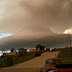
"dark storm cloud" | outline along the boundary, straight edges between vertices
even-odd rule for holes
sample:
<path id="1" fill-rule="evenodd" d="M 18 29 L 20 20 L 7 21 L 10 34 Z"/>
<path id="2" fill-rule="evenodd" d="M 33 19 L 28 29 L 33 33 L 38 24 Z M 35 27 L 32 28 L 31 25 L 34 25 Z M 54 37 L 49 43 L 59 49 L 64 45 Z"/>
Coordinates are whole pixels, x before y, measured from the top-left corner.
<path id="1" fill-rule="evenodd" d="M 10 49 L 13 48 L 17 49 L 22 47 L 23 48 L 35 48 L 37 44 L 41 44 L 46 46 L 48 48 L 52 48 L 56 47 L 57 48 L 62 47 L 69 46 L 68 35 L 64 35 L 63 34 L 59 35 L 55 35 L 48 37 L 46 37 L 38 39 L 25 40 L 24 38 L 21 40 L 10 40 L 8 37 L 9 43 L 7 40 L 4 45 L 0 45 L 0 50 L 2 48 L 6 49 Z M 72 38 L 72 35 L 71 36 Z M 72 39 L 71 38 L 71 40 L 72 40 Z"/>
<path id="2" fill-rule="evenodd" d="M 20 46 L 24 46 L 21 44 L 25 43 L 27 39 L 28 42 L 29 41 L 38 39 L 48 36 L 48 37 L 54 34 L 59 33 L 68 33 L 66 32 L 72 33 L 72 0 L 13 0 L 15 1 L 9 0 L 4 0 L 0 2 L 0 35 L 2 35 L 4 33 L 10 34 L 9 33 L 13 35 L 12 37 L 5 38 L 0 40 L 0 44 L 1 46 L 5 45 L 5 47 L 11 46 L 12 47 L 14 45 L 18 47 L 20 42 Z M 55 39 L 49 43 L 51 44 L 51 46 L 54 44 L 53 41 L 54 43 Z M 52 42 L 52 44 L 50 43 Z M 12 42 L 12 46 L 11 44 Z M 32 44 L 31 42 L 30 44 Z M 26 43 L 25 45 L 27 45 Z M 24 42 L 23 41 L 24 39 Z"/>
<path id="3" fill-rule="evenodd" d="M 46 29 L 47 32 L 48 30 L 47 31 L 48 27 L 50 30 L 50 28 L 58 32 L 59 32 L 63 33 L 66 29 L 71 28 L 72 24 L 72 1 L 70 0 L 32 0 L 28 1 L 30 0 L 25 1 L 25 0 L 21 3 L 22 7 L 26 7 L 29 12 L 30 12 L 29 21 L 28 21 L 31 28 L 31 30 L 33 26 L 34 27 L 36 31 L 38 29 L 36 28 L 41 28 L 41 27 Z"/>
<path id="4" fill-rule="evenodd" d="M 3 16 L 4 18 L 2 19 L 0 27 L 2 33 L 3 32 L 7 32 L 14 33 L 21 30 L 29 30 L 27 31 L 31 30 L 36 31 L 36 30 L 42 32 L 44 29 L 44 32 L 49 30 L 50 29 L 55 31 L 56 32 L 57 30 L 57 34 L 59 32 L 63 33 L 66 29 L 71 28 L 72 24 L 72 1 L 70 0 L 17 0 L 13 1 L 11 0 L 5 0 L 7 1 L 2 1 L 2 4 L 1 5 L 3 9 L 1 9 L 2 12 L 2 10 L 4 11 Z"/>

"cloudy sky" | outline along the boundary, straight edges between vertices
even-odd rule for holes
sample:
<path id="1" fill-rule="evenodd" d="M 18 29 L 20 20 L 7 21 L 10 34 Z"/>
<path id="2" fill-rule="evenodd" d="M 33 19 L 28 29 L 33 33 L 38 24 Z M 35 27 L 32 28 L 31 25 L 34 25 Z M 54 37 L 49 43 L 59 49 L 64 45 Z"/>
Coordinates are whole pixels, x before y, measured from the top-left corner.
<path id="1" fill-rule="evenodd" d="M 9 42 L 9 43 L 14 41 L 28 40 L 35 39 L 39 39 L 43 37 L 50 36 L 57 34 L 68 34 L 68 33 L 72 34 L 72 0 L 0 0 L 0 45 L 4 45 Z"/>

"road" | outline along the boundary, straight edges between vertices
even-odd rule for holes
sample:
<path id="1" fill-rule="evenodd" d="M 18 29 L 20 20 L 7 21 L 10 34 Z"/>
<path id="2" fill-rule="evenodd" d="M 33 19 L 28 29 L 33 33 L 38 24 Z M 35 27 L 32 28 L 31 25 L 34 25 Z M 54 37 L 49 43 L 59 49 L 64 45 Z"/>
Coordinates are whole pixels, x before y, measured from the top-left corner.
<path id="1" fill-rule="evenodd" d="M 56 57 L 55 54 L 58 55 L 59 52 L 57 51 L 55 52 L 46 52 L 44 53 L 40 56 L 25 62 L 19 64 L 13 65 L 15 66 L 8 67 L 1 69 L 0 68 L 0 72 L 37 72 L 37 70 L 41 69 L 44 65 L 46 59 L 51 58 L 55 58 Z"/>

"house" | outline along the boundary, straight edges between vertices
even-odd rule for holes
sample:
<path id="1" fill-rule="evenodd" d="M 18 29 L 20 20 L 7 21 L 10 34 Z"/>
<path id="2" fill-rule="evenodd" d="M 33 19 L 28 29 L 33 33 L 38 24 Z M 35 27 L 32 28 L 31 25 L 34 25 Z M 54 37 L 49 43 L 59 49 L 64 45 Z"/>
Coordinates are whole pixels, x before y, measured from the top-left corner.
<path id="1" fill-rule="evenodd" d="M 33 49 L 29 49 L 29 52 L 36 52 L 36 48 L 31 48 Z"/>
<path id="2" fill-rule="evenodd" d="M 8 53 L 3 53 L 3 56 L 14 56 L 19 55 L 19 52 L 12 52 Z"/>

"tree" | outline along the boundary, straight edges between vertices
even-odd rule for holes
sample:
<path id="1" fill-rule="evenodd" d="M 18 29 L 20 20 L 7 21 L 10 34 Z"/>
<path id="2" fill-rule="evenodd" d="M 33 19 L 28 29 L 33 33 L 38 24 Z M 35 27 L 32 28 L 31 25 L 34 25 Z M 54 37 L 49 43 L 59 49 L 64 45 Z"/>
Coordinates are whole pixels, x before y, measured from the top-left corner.
<path id="1" fill-rule="evenodd" d="M 42 50 L 46 49 L 44 48 L 46 47 L 39 44 L 37 46 L 36 44 L 36 49 Z"/>
<path id="2" fill-rule="evenodd" d="M 36 44 L 36 49 L 40 49 L 41 47 L 41 45 L 39 43 L 37 46 Z"/>
<path id="3" fill-rule="evenodd" d="M 19 50 L 19 55 L 22 56 L 26 53 L 27 49 L 21 48 Z"/>
<path id="4" fill-rule="evenodd" d="M 14 48 L 13 49 L 12 47 L 11 52 L 14 52 Z"/>
<path id="5" fill-rule="evenodd" d="M 45 48 L 45 46 L 42 46 L 42 50 L 46 49 Z"/>

